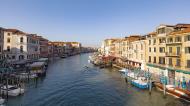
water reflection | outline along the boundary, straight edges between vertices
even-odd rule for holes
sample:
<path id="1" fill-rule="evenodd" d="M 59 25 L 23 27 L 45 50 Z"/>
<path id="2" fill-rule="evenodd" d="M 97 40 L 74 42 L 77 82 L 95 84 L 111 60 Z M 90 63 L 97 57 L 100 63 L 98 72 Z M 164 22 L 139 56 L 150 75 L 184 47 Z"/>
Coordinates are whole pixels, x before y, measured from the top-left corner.
<path id="1" fill-rule="evenodd" d="M 163 98 L 163 94 L 159 91 L 155 89 L 153 89 L 152 95 L 149 95 L 148 91 L 138 89 L 127 83 L 125 81 L 117 71 L 117 69 L 100 69 L 88 63 L 88 54 L 82 54 L 84 55 L 79 55 L 71 57 L 64 59 L 59 59 L 52 61 L 48 68 L 48 72 L 46 76 L 43 80 L 39 80 L 39 82 L 36 89 L 32 83 L 27 85 L 27 89 L 26 93 L 22 96 L 15 98 L 10 98 L 8 102 L 8 106 L 182 106 L 186 106 L 189 104 L 170 96 L 165 97 L 167 98 Z M 88 71 L 83 67 L 89 66 Z"/>

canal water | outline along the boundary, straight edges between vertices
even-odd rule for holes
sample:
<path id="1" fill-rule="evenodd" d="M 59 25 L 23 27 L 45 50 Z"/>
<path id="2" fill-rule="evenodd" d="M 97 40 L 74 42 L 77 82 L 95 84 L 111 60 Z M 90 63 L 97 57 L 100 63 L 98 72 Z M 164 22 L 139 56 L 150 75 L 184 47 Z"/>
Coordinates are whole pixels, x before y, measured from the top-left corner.
<path id="1" fill-rule="evenodd" d="M 26 90 L 25 94 L 21 96 L 17 97 L 10 97 L 7 103 L 6 106 L 188 106 L 188 103 L 168 95 L 164 99 L 163 93 L 155 89 L 153 89 L 152 93 L 153 94 L 149 95 L 148 91 L 138 89 L 126 83 L 124 79 L 121 76 L 117 69 L 100 69 L 94 66 L 88 62 L 88 56 L 91 54 L 81 54 L 83 55 L 78 55 L 66 58 L 67 59 L 56 59 L 51 62 L 48 67 L 47 74 L 45 78 L 39 79 L 37 84 L 31 81 L 30 83 L 25 86 Z M 88 66 L 91 68 L 85 69 L 84 67 Z"/>

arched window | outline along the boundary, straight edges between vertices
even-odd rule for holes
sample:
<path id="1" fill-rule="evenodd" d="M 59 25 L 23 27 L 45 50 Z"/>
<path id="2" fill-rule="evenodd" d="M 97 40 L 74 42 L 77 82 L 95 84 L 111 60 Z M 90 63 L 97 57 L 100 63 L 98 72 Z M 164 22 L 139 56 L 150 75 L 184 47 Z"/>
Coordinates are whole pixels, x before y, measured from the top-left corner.
<path id="1" fill-rule="evenodd" d="M 10 46 L 7 46 L 7 50 L 9 53 L 10 49 Z"/>
<path id="2" fill-rule="evenodd" d="M 23 43 L 23 37 L 21 37 L 20 40 L 21 43 Z"/>
<path id="3" fill-rule="evenodd" d="M 23 52 L 23 46 L 20 46 L 20 52 Z"/>
<path id="4" fill-rule="evenodd" d="M 7 43 L 10 43 L 10 38 L 7 38 Z"/>

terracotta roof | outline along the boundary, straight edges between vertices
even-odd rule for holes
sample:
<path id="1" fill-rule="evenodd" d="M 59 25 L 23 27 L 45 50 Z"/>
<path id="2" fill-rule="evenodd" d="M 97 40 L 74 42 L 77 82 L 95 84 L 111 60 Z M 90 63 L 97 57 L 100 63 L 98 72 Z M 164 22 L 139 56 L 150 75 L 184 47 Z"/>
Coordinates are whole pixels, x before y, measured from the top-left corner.
<path id="1" fill-rule="evenodd" d="M 131 42 L 135 41 L 140 40 L 141 36 L 139 35 L 131 35 L 125 39 L 128 40 L 130 42 Z"/>
<path id="2" fill-rule="evenodd" d="M 178 31 L 171 32 L 169 35 L 175 35 L 179 34 L 190 33 L 190 28 L 186 28 L 186 29 Z"/>
<path id="3" fill-rule="evenodd" d="M 156 32 L 150 32 L 149 35 L 156 35 Z"/>
<path id="4" fill-rule="evenodd" d="M 4 31 L 11 32 L 14 34 L 26 34 L 26 33 L 17 29 L 4 29 Z"/>
<path id="5" fill-rule="evenodd" d="M 180 24 L 176 24 L 175 27 L 176 28 L 180 28 L 178 27 L 183 28 L 190 28 L 190 24 L 186 24 L 178 23 Z"/>

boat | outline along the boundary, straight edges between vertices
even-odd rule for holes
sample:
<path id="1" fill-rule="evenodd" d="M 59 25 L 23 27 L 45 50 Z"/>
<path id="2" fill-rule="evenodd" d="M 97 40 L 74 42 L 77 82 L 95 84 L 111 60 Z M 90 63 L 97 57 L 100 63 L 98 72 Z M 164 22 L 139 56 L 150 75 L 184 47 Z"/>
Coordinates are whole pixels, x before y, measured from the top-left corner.
<path id="1" fill-rule="evenodd" d="M 166 92 L 171 95 L 175 97 L 180 98 L 189 102 L 190 100 L 190 92 L 189 91 L 178 88 L 173 85 L 166 85 Z M 163 84 L 162 84 L 158 82 L 155 83 L 156 88 L 157 88 L 163 91 L 164 89 Z"/>
<path id="2" fill-rule="evenodd" d="M 148 84 L 145 80 L 145 77 L 140 77 L 137 79 L 135 79 L 131 81 L 131 84 L 141 89 L 147 89 L 148 88 Z"/>
<path id="3" fill-rule="evenodd" d="M 135 77 L 135 73 L 133 72 L 129 72 L 131 73 L 127 73 L 127 76 L 134 79 Z"/>
<path id="4" fill-rule="evenodd" d="M 124 68 L 120 70 L 118 71 L 122 73 L 127 73 L 128 71 L 128 70 Z"/>
<path id="5" fill-rule="evenodd" d="M 24 89 L 20 88 L 21 87 L 17 87 L 10 85 L 8 85 L 8 95 L 11 96 L 17 96 L 24 93 Z M 2 93 L 6 95 L 7 91 L 7 87 L 5 86 L 3 86 L 1 90 Z"/>
<path id="6" fill-rule="evenodd" d="M 61 58 L 66 58 L 67 56 L 66 55 L 62 55 Z"/>
<path id="7" fill-rule="evenodd" d="M 30 65 L 31 69 L 31 73 L 37 74 L 38 77 L 43 76 L 47 75 L 46 74 L 46 71 L 45 62 L 35 62 Z"/>
<path id="8" fill-rule="evenodd" d="M 30 73 L 28 76 L 28 73 L 21 73 L 17 76 L 19 76 L 19 78 L 24 79 L 30 78 L 31 79 L 36 78 L 38 76 L 34 73 Z"/>
<path id="9" fill-rule="evenodd" d="M 0 99 L 0 105 L 1 105 L 5 102 L 5 98 L 4 100 L 1 96 Z"/>

